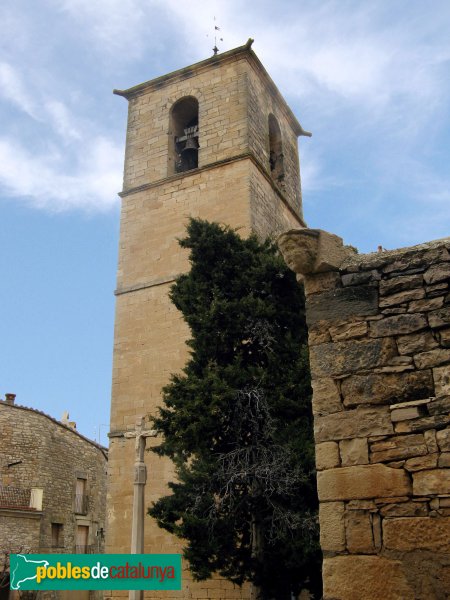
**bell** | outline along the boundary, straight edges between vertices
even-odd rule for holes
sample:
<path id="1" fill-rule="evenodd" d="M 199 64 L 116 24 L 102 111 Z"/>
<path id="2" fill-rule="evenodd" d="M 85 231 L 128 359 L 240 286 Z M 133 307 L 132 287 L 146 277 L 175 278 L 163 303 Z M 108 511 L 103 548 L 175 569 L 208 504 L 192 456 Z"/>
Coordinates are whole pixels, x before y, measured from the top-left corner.
<path id="1" fill-rule="evenodd" d="M 186 143 L 185 146 L 182 151 L 183 152 L 195 150 L 196 152 L 198 149 L 198 145 L 196 139 L 193 137 L 186 139 Z"/>
<path id="2" fill-rule="evenodd" d="M 190 170 L 198 167 L 198 144 L 195 138 L 191 137 L 186 140 L 185 146 L 181 152 L 182 159 L 183 163 L 183 170 Z"/>

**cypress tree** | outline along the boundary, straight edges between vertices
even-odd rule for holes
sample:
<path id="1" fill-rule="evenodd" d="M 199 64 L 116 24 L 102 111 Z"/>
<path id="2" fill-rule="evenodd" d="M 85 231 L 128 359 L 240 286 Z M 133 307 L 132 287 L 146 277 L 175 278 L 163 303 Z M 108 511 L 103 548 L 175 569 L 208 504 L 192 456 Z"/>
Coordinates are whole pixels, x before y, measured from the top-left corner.
<path id="1" fill-rule="evenodd" d="M 158 500 L 149 510 L 160 526 L 185 540 L 184 555 L 196 580 L 206 579 L 216 572 L 240 586 L 245 580 L 253 583 L 260 599 L 289 600 L 305 586 L 320 598 L 321 588 L 321 557 L 319 548 L 310 383 L 303 292 L 271 241 L 260 242 L 254 235 L 242 240 L 232 228 L 192 218 L 180 245 L 190 251 L 190 272 L 179 277 L 170 292 L 171 300 L 181 312 L 191 331 L 190 358 L 181 374 L 174 375 L 163 391 L 163 404 L 154 420 L 154 426 L 163 437 L 161 444 L 153 450 L 160 455 L 170 457 L 175 464 L 177 481 L 169 484 L 171 494 Z"/>

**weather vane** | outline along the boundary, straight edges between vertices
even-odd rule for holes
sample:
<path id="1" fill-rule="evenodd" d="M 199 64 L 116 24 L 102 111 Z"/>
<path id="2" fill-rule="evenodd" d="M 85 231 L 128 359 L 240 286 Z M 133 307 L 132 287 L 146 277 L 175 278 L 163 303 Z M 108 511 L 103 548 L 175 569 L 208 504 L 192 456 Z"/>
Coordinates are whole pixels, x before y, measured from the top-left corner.
<path id="1" fill-rule="evenodd" d="M 217 32 L 220 31 L 220 27 L 216 24 L 216 18 L 214 15 L 214 45 L 213 52 L 216 56 L 219 50 L 219 49 L 217 46 Z M 220 36 L 219 41 L 223 41 L 223 38 L 221 37 Z"/>

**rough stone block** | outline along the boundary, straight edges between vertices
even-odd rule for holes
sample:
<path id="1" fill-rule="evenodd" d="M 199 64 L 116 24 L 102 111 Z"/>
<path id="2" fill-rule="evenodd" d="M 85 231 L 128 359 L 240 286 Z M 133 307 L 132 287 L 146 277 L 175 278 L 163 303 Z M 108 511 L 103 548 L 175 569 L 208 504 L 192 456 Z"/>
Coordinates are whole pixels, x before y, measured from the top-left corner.
<path id="1" fill-rule="evenodd" d="M 321 501 L 333 501 L 359 499 L 368 499 L 378 497 L 384 497 L 404 495 L 409 495 L 411 491 L 410 479 L 405 471 L 390 468 L 380 464 L 372 465 L 355 466 L 329 470 L 318 473 L 318 493 Z"/>
<path id="2" fill-rule="evenodd" d="M 381 404 L 399 402 L 421 398 L 426 398 L 432 396 L 434 392 L 433 379 L 431 371 L 422 371 L 420 372 L 409 372 L 397 374 L 371 374 L 359 376 L 357 375 L 347 378 L 342 381 L 341 388 L 344 404 L 347 407 L 356 406 L 360 404 Z"/>
<path id="3" fill-rule="evenodd" d="M 426 369 L 431 367 L 435 367 L 450 362 L 450 349 L 438 349 L 418 354 L 414 358 L 415 365 L 419 369 Z"/>
<path id="4" fill-rule="evenodd" d="M 421 300 L 418 300 L 411 302 L 408 308 L 408 312 L 426 312 L 437 309 L 441 307 L 443 303 L 443 297 L 438 297 L 434 298 Z"/>
<path id="5" fill-rule="evenodd" d="M 368 449 L 368 443 L 367 438 L 354 438 L 356 439 L 342 440 L 339 445 L 342 464 L 342 466 L 351 466 L 361 464 L 369 464 Z"/>
<path id="6" fill-rule="evenodd" d="M 442 347 L 446 348 L 450 348 L 450 328 L 446 328 L 448 329 L 442 329 L 438 331 L 439 342 Z"/>
<path id="7" fill-rule="evenodd" d="M 322 273 L 315 274 L 305 278 L 304 287 L 305 285 L 305 292 L 307 297 L 314 294 L 338 287 L 340 287 L 340 277 L 338 272 L 332 272 Z"/>
<path id="8" fill-rule="evenodd" d="M 354 410 L 340 412 L 333 415 L 329 415 L 315 418 L 314 428 L 316 443 L 327 441 L 335 441 L 360 437 L 367 437 L 370 435 L 388 435 L 394 432 L 390 416 L 388 407 L 369 408 L 359 407 Z"/>
<path id="9" fill-rule="evenodd" d="M 319 509 L 320 533 L 320 543 L 322 551 L 327 552 L 340 552 L 345 551 L 345 537 L 344 514 L 344 502 L 327 502 L 320 504 Z"/>
<path id="10" fill-rule="evenodd" d="M 450 325 L 450 306 L 446 306 L 442 308 L 435 311 L 433 311 L 428 314 L 428 321 L 431 328 L 437 328 L 446 327 Z"/>
<path id="11" fill-rule="evenodd" d="M 446 396 L 433 399 L 428 405 L 428 413 L 431 415 L 443 415 L 450 414 L 450 394 Z"/>
<path id="12" fill-rule="evenodd" d="M 436 433 L 436 439 L 439 446 L 439 448 L 442 452 L 446 452 L 450 451 L 450 428 L 446 428 Z"/>
<path id="13" fill-rule="evenodd" d="M 426 517 L 428 513 L 426 502 L 420 502 L 406 501 L 406 502 L 386 504 L 380 507 L 380 513 L 384 518 L 401 517 Z"/>
<path id="14" fill-rule="evenodd" d="M 446 366 L 442 367 L 438 367 L 433 369 L 433 377 L 435 385 L 435 392 L 436 396 L 446 395 L 450 395 L 450 367 Z"/>
<path id="15" fill-rule="evenodd" d="M 421 288 L 417 289 L 403 291 L 380 298 L 379 305 L 380 308 L 385 308 L 399 305 L 408 302 L 415 300 L 416 301 L 425 298 L 425 290 Z"/>
<path id="16" fill-rule="evenodd" d="M 428 325 L 426 318 L 420 314 L 399 314 L 401 315 L 390 316 L 378 321 L 371 322 L 369 335 L 372 337 L 384 337 L 398 335 L 403 335 L 426 329 Z"/>
<path id="17" fill-rule="evenodd" d="M 313 396 L 312 406 L 314 415 L 317 416 L 326 415 L 342 411 L 343 407 L 339 393 L 335 382 L 330 378 L 321 378 L 321 379 L 312 380 Z"/>
<path id="18" fill-rule="evenodd" d="M 395 277 L 391 279 L 385 279 L 380 282 L 379 287 L 380 295 L 383 296 L 396 293 L 405 290 L 409 290 L 422 287 L 423 281 L 423 277 L 420 273 L 415 275 L 403 276 Z"/>
<path id="19" fill-rule="evenodd" d="M 354 338 L 361 337 L 366 335 L 368 330 L 368 326 L 366 321 L 361 321 L 359 322 L 345 323 L 334 327 L 330 327 L 329 331 L 333 341 L 341 341 Z"/>
<path id="20" fill-rule="evenodd" d="M 337 443 L 332 441 L 316 444 L 315 451 L 316 467 L 318 471 L 338 467 L 340 464 L 339 447 Z"/>
<path id="21" fill-rule="evenodd" d="M 403 600 L 415 598 L 414 592 L 408 583 L 403 570 L 402 562 L 377 556 L 350 556 L 340 556 L 324 559 L 323 569 L 324 591 L 324 600 Z"/>
<path id="22" fill-rule="evenodd" d="M 433 469 L 437 466 L 438 460 L 438 454 L 436 453 L 434 454 L 430 454 L 418 457 L 411 458 L 406 461 L 404 467 L 408 472 L 414 472 L 422 470 Z"/>
<path id="23" fill-rule="evenodd" d="M 399 336 L 397 339 L 398 352 L 402 355 L 413 355 L 417 353 L 427 351 L 436 348 L 438 344 L 430 332 L 423 332 L 419 334 L 412 334 L 404 336 Z"/>
<path id="24" fill-rule="evenodd" d="M 425 496 L 437 494 L 445 495 L 450 493 L 450 470 L 446 469 L 434 469 L 432 470 L 420 471 L 413 474 L 413 492 L 415 496 Z"/>
<path id="25" fill-rule="evenodd" d="M 439 456 L 438 465 L 439 468 L 449 468 L 450 466 L 450 452 L 444 452 Z"/>
<path id="26" fill-rule="evenodd" d="M 381 275 L 375 270 L 371 270 L 373 271 L 368 271 L 356 273 L 351 273 L 342 275 L 341 279 L 343 286 L 356 285 L 367 283 L 370 281 L 378 281 L 381 279 Z"/>
<path id="27" fill-rule="evenodd" d="M 408 407 L 397 409 L 391 411 L 391 418 L 392 422 L 398 422 L 417 418 L 424 415 L 423 411 L 421 412 L 419 406 L 411 406 L 413 407 Z"/>
<path id="28" fill-rule="evenodd" d="M 424 431 L 424 437 L 426 445 L 429 453 L 437 453 L 438 451 L 438 447 L 436 437 L 436 430 L 432 429 L 430 430 Z"/>
<path id="29" fill-rule="evenodd" d="M 424 274 L 424 280 L 426 284 L 433 284 L 441 282 L 450 279 L 450 263 L 445 263 L 443 264 L 436 264 L 431 266 Z"/>
<path id="30" fill-rule="evenodd" d="M 383 523 L 383 537 L 385 547 L 389 550 L 401 551 L 405 552 L 423 550 L 428 550 L 434 552 L 450 552 L 450 518 L 433 519 L 425 517 L 419 517 L 407 518 L 401 518 L 385 519 Z"/>
<path id="31" fill-rule="evenodd" d="M 428 451 L 423 434 L 414 434 L 416 435 L 394 436 L 385 441 L 373 443 L 370 448 L 370 459 L 372 463 L 393 460 L 397 460 L 412 457 L 422 456 L 427 455 Z"/>
<path id="32" fill-rule="evenodd" d="M 306 308 L 306 319 L 309 326 L 319 321 L 333 321 L 346 319 L 350 317 L 374 315 L 378 313 L 378 292 L 373 286 L 366 285 L 354 287 L 337 288 L 333 290 L 327 291 L 308 297 Z"/>
<path id="33" fill-rule="evenodd" d="M 353 510 L 346 513 L 345 518 L 345 528 L 347 548 L 348 551 L 353 554 L 370 554 L 375 553 L 375 549 L 373 541 L 372 525 L 370 513 L 368 511 L 360 510 Z"/>
<path id="34" fill-rule="evenodd" d="M 397 354 L 395 342 L 391 339 L 384 339 L 382 340 L 358 341 L 328 343 L 310 348 L 310 361 L 313 378 L 338 376 L 353 373 L 361 370 L 371 369 L 386 364 L 391 358 Z"/>

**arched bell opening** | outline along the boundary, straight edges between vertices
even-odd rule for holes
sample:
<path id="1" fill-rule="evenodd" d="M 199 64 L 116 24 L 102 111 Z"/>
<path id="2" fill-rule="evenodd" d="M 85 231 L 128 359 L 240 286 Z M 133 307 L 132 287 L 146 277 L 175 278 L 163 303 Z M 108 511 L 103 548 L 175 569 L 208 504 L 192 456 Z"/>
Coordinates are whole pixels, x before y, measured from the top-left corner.
<path id="1" fill-rule="evenodd" d="M 199 108 L 197 98 L 190 96 L 178 100 L 172 108 L 170 118 L 170 138 L 169 165 L 169 173 L 179 173 L 198 168 L 199 132 L 199 121 L 198 116 Z"/>
<path id="2" fill-rule="evenodd" d="M 269 127 L 269 158 L 270 172 L 273 180 L 277 183 L 281 185 L 283 184 L 285 175 L 284 170 L 284 158 L 283 153 L 281 131 L 277 120 L 273 114 L 270 114 L 268 119 Z"/>

